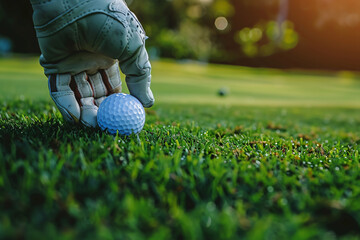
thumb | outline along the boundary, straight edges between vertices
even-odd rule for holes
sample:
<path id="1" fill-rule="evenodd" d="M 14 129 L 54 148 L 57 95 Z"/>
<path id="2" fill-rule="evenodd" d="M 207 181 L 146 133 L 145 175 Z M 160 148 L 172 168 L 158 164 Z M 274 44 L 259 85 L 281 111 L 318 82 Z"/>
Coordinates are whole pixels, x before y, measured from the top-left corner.
<path id="1" fill-rule="evenodd" d="M 138 50 L 132 57 L 122 62 L 120 66 L 122 70 L 126 76 L 126 83 L 130 92 L 130 94 L 137 98 L 141 102 L 144 107 L 148 108 L 152 106 L 155 102 L 153 94 L 150 88 L 151 80 L 151 66 L 147 52 L 143 44 Z"/>
<path id="2" fill-rule="evenodd" d="M 154 105 L 154 97 L 152 92 L 150 88 L 151 79 L 151 75 L 148 76 L 140 77 L 138 77 L 130 76 L 126 78 L 127 85 L 131 95 L 132 95 L 138 99 L 146 109 Z"/>

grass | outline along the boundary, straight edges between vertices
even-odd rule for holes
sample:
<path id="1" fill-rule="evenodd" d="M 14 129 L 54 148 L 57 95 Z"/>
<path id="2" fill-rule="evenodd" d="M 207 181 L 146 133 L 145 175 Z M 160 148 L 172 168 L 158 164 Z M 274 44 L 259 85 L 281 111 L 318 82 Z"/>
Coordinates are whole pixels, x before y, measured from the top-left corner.
<path id="1" fill-rule="evenodd" d="M 0 108 L 0 239 L 237 239 L 360 239 L 360 155 L 360 81 L 358 75 L 351 73 L 309 73 L 195 64 L 180 64 L 169 61 L 153 62 L 153 87 L 158 104 L 147 112 L 147 122 L 139 137 L 113 137 L 100 131 L 66 124 L 48 97 L 46 81 L 35 59 L 0 59 L 0 93 L 2 101 Z M 216 94 L 220 87 L 230 88 L 230 95 L 221 99 Z"/>

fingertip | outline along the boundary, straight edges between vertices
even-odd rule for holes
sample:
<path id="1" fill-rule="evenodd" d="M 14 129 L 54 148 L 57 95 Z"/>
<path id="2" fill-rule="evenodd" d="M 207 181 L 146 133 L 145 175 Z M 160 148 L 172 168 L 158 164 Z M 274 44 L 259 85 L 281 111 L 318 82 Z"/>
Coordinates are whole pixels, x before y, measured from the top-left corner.
<path id="1" fill-rule="evenodd" d="M 83 106 L 81 110 L 81 123 L 86 126 L 88 127 L 92 127 L 93 128 L 97 127 L 97 114 L 98 108 L 95 106 Z"/>
<path id="2" fill-rule="evenodd" d="M 143 105 L 144 108 L 150 108 L 154 105 L 155 101 L 153 100 L 149 102 L 144 104 Z"/>

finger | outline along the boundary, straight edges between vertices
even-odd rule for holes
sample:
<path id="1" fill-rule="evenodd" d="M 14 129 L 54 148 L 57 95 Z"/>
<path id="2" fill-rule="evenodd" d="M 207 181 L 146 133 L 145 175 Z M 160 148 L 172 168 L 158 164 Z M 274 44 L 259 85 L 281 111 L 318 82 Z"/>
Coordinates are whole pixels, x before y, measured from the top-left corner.
<path id="1" fill-rule="evenodd" d="M 76 99 L 74 92 L 70 89 L 71 78 L 71 74 L 55 74 L 49 76 L 48 84 L 51 98 L 52 98 L 62 115 L 65 120 L 71 122 L 79 122 L 81 114 L 80 111 L 80 107 Z"/>
<path id="2" fill-rule="evenodd" d="M 100 107 L 101 103 L 106 99 L 105 95 L 104 97 L 98 98 L 93 101 L 95 101 L 95 105 L 99 107 Z"/>
<path id="3" fill-rule="evenodd" d="M 143 106 L 147 108 L 152 106 L 155 102 L 153 94 L 150 88 L 151 80 L 151 66 L 144 44 L 135 54 L 134 56 L 126 61 L 121 66 L 122 71 L 126 74 L 126 82 L 131 95 L 135 96 L 143 105 Z"/>
<path id="4" fill-rule="evenodd" d="M 118 63 L 117 61 L 114 65 L 107 69 L 103 70 L 101 70 L 97 73 L 93 75 L 89 75 L 89 80 L 91 84 L 93 87 L 94 92 L 95 102 L 97 106 L 100 106 L 101 102 L 108 96 L 114 93 L 118 93 L 121 92 L 121 84 L 120 73 Z"/>
<path id="5" fill-rule="evenodd" d="M 114 93 L 119 93 L 123 90 L 122 89 L 119 66 L 118 62 L 117 62 L 109 68 L 104 70 L 100 70 L 99 73 L 101 74 L 102 80 L 105 85 L 107 89 L 107 95 L 110 95 Z"/>
<path id="6" fill-rule="evenodd" d="M 108 91 L 103 81 L 102 80 L 101 74 L 99 72 L 93 75 L 88 75 L 90 84 L 93 86 L 95 105 L 100 106 L 101 102 L 104 100 L 108 93 Z"/>
<path id="7" fill-rule="evenodd" d="M 98 108 L 95 104 L 94 97 L 94 92 L 93 87 L 90 82 L 85 72 L 84 72 L 74 76 L 73 80 L 71 83 L 74 92 L 80 106 L 81 111 L 81 115 L 80 120 L 83 125 L 90 127 L 96 127 L 97 125 L 97 114 Z"/>

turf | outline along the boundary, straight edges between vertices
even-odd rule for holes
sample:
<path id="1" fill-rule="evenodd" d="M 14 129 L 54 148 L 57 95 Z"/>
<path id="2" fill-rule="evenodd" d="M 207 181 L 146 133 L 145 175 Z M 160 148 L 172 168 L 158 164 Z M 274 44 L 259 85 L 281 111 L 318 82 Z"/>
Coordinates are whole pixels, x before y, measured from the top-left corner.
<path id="1" fill-rule="evenodd" d="M 360 145 L 360 79 L 355 73 L 322 73 L 245 68 L 164 61 L 153 62 L 153 87 L 157 101 L 156 106 L 147 112 L 147 122 L 139 137 L 112 136 L 100 131 L 66 124 L 48 97 L 46 80 L 35 58 L 0 59 L 0 168 L 0 239 L 236 239 L 360 239 Z M 216 96 L 220 87 L 229 88 L 229 95 L 223 98 Z"/>

